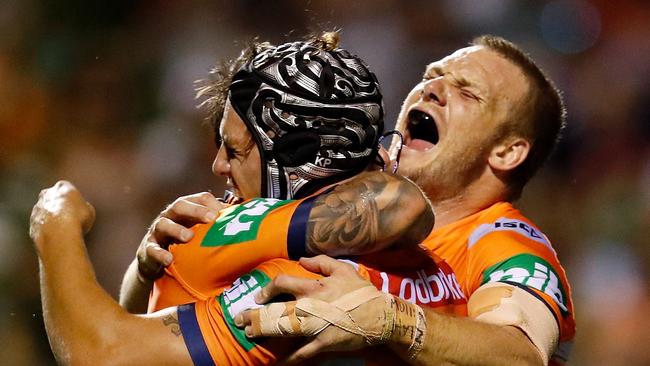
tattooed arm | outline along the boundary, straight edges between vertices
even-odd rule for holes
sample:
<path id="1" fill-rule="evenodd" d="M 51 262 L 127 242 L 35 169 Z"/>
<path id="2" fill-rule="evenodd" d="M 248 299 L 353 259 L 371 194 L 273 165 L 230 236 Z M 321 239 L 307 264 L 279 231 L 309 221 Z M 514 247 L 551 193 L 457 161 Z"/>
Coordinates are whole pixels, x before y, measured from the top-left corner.
<path id="1" fill-rule="evenodd" d="M 416 184 L 404 177 L 377 171 L 363 173 L 344 183 L 339 185 L 332 191 L 317 198 L 309 216 L 307 235 L 307 252 L 311 254 L 346 255 L 354 255 L 378 251 L 393 245 L 417 245 L 428 235 L 434 223 L 434 215 L 430 204 L 420 189 Z"/>
<path id="2" fill-rule="evenodd" d="M 42 192 L 32 212 L 30 223 L 30 235 L 34 242 L 39 259 L 41 292 L 44 320 L 51 347 L 58 362 L 65 365 L 72 364 L 76 365 L 129 364 L 137 365 L 160 364 L 192 365 L 192 361 L 186 347 L 178 325 L 176 308 L 166 309 L 158 313 L 145 316 L 132 315 L 123 310 L 97 282 L 84 245 L 83 233 L 89 229 L 94 219 L 94 210 L 83 199 L 78 191 L 69 183 L 61 182 L 53 187 Z"/>

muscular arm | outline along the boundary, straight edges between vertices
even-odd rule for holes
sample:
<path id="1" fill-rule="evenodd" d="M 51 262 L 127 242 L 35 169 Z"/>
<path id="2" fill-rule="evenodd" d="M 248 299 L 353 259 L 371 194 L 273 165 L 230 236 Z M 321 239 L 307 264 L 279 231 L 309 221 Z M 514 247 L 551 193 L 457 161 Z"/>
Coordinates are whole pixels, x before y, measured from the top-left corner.
<path id="1" fill-rule="evenodd" d="M 412 182 L 404 177 L 380 172 L 367 172 L 359 175 L 317 198 L 310 213 L 307 225 L 306 250 L 308 254 L 352 255 L 378 251 L 392 245 L 410 245 L 420 243 L 428 234 L 433 226 L 434 218 L 431 206 L 419 188 Z M 188 242 L 191 238 L 192 232 L 188 230 L 187 236 L 183 237 L 183 230 L 197 223 L 206 223 L 215 219 L 205 216 L 211 213 L 215 214 L 224 206 L 213 196 L 205 192 L 179 198 L 160 214 L 144 237 L 137 254 L 138 258 L 131 263 L 124 276 L 120 294 L 120 304 L 131 313 L 145 313 L 153 279 L 160 275 L 163 265 L 171 264 L 171 254 L 164 249 L 170 242 Z"/>
<path id="2" fill-rule="evenodd" d="M 32 215 L 30 231 L 39 259 L 42 304 L 45 324 L 52 349 L 59 363 L 67 365 L 136 364 L 140 365 L 155 364 L 193 364 L 179 330 L 175 309 L 168 309 L 163 312 L 146 317 L 128 314 L 97 283 L 92 266 L 88 259 L 83 239 L 82 223 L 71 212 L 76 211 L 62 197 L 68 195 L 65 184 L 54 186 L 64 193 L 58 196 L 51 194 L 48 200 L 46 192 L 35 207 Z M 81 203 L 76 197 L 78 208 Z"/>
<path id="3" fill-rule="evenodd" d="M 431 206 L 420 189 L 412 181 L 400 176 L 376 171 L 363 173 L 349 181 L 339 185 L 332 191 L 317 198 L 309 216 L 307 232 L 307 252 L 311 254 L 326 254 L 331 256 L 344 255 L 355 255 L 378 251 L 393 245 L 417 245 L 428 235 L 434 223 L 434 216 Z"/>
<path id="4" fill-rule="evenodd" d="M 422 349 L 414 360 L 409 360 L 407 354 L 407 344 L 390 344 L 391 348 L 405 360 L 414 365 L 542 365 L 542 361 L 537 351 L 531 342 L 521 330 L 511 326 L 502 326 L 479 322 L 469 318 L 460 318 L 438 313 L 431 309 L 424 308 L 426 323 L 425 341 Z"/>
<path id="5" fill-rule="evenodd" d="M 338 301 L 348 295 L 347 301 L 359 298 L 357 296 L 350 298 L 349 294 L 369 284 L 345 263 L 323 256 L 312 258 L 302 258 L 299 263 L 308 270 L 327 275 L 318 281 L 305 280 L 289 276 L 278 277 L 264 288 L 256 299 L 258 303 L 265 303 L 281 293 L 293 294 L 299 300 L 294 307 L 301 324 L 323 321 L 334 325 L 340 319 L 353 319 L 355 326 L 330 325 L 315 334 L 311 328 L 281 328 L 283 336 L 311 336 L 310 341 L 291 355 L 288 360 L 291 364 L 304 361 L 321 352 L 351 350 L 370 344 L 387 343 L 405 362 L 415 365 L 543 365 L 541 355 L 530 339 L 517 327 L 484 322 L 468 318 L 461 318 L 438 312 L 433 308 L 421 307 L 393 297 L 393 302 L 367 301 L 347 313 L 347 317 L 324 317 L 328 306 L 319 305 L 326 310 L 319 313 L 312 310 L 305 312 L 302 307 L 309 301 L 317 300 L 329 302 Z M 271 316 L 262 317 L 255 315 L 260 309 L 243 312 L 238 321 L 248 334 L 255 336 L 278 336 L 277 327 L 278 319 Z M 492 295 L 500 295 L 499 291 L 474 301 L 470 313 L 489 312 Z M 534 317 L 526 322 L 537 327 L 544 318 Z M 382 339 L 368 338 L 366 334 L 381 334 Z M 291 315 L 291 311 L 287 310 L 273 314 Z"/>

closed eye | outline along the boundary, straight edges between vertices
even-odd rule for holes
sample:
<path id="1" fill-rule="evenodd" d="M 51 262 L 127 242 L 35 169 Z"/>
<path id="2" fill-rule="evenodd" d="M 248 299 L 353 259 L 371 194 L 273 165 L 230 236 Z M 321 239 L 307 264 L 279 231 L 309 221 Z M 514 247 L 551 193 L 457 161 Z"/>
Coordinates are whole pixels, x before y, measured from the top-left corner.
<path id="1" fill-rule="evenodd" d="M 460 87 L 460 94 L 464 97 L 466 98 L 475 100 L 479 102 L 480 102 L 484 101 L 478 96 L 471 91 L 465 88 Z"/>
<path id="2" fill-rule="evenodd" d="M 461 87 L 460 91 L 462 96 L 473 99 L 477 99 L 476 95 L 475 95 L 471 92 L 465 89 L 462 89 Z"/>
<path id="3" fill-rule="evenodd" d="M 237 152 L 229 146 L 225 145 L 224 147 L 226 152 L 227 157 L 231 160 L 235 158 L 237 154 Z"/>

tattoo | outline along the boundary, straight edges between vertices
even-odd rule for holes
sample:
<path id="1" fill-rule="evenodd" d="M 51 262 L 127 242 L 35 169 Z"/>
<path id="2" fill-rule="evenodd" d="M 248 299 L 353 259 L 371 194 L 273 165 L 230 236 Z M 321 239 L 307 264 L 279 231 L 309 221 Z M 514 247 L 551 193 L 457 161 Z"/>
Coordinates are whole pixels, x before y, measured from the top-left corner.
<path id="1" fill-rule="evenodd" d="M 403 177 L 380 172 L 366 172 L 343 184 L 339 185 L 331 192 L 317 198 L 310 213 L 307 231 L 307 250 L 309 254 L 352 255 L 367 253 L 383 249 L 396 242 L 407 245 L 418 244 L 427 236 L 433 225 L 433 214 L 430 204 L 422 192 L 415 184 Z"/>
<path id="2" fill-rule="evenodd" d="M 170 326 L 171 330 L 171 331 L 174 335 L 179 336 L 182 334 L 180 329 L 180 325 L 177 316 L 173 314 L 169 314 L 162 317 L 163 324 L 166 326 Z"/>

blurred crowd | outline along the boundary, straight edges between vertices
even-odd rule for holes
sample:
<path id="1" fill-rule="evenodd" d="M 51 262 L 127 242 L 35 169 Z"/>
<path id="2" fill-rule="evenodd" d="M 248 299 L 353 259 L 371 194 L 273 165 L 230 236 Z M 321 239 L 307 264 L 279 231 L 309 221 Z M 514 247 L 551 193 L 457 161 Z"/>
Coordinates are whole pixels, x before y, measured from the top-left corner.
<path id="1" fill-rule="evenodd" d="M 319 30 L 342 29 L 342 45 L 364 58 L 377 73 L 385 96 L 387 127 L 392 126 L 404 95 L 419 81 L 425 65 L 467 44 L 474 36 L 486 33 L 501 35 L 523 46 L 542 65 L 565 93 L 569 125 L 561 144 L 549 164 L 527 188 L 519 205 L 551 238 L 572 282 L 578 326 L 573 365 L 650 365 L 650 223 L 650 5 L 647 1 L 565 0 L 543 1 L 492 0 L 437 0 L 223 1 L 211 0 L 161 1 L 3 0 L 0 4 L 0 346 L 0 363 L 8 365 L 54 365 L 44 329 L 38 283 L 38 263 L 28 236 L 28 216 L 40 190 L 62 178 L 73 181 L 97 210 L 96 226 L 88 237 L 88 250 L 100 283 L 116 298 L 120 281 L 148 224 L 165 205 L 180 195 L 209 190 L 220 196 L 224 181 L 211 175 L 210 165 L 216 151 L 213 136 L 194 100 L 194 80 L 205 78 L 216 61 L 235 57 L 241 47 L 254 36 L 280 44 Z"/>

